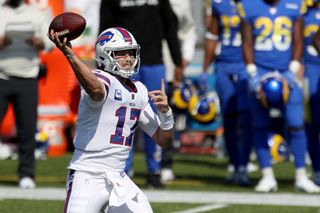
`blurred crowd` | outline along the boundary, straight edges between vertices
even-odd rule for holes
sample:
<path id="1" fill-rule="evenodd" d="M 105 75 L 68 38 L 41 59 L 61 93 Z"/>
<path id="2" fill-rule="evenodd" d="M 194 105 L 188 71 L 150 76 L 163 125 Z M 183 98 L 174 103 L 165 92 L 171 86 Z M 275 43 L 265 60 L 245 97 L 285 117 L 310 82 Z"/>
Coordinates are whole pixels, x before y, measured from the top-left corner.
<path id="1" fill-rule="evenodd" d="M 309 193 L 320 193 L 320 88 L 320 64 L 319 51 L 320 1 L 316 0 L 185 0 L 90 0 L 0 0 L 0 110 L 1 126 L 0 159 L 16 156 L 19 160 L 18 176 L 20 188 L 35 188 L 35 158 L 45 159 L 47 155 L 58 156 L 73 149 L 72 141 L 76 122 L 80 88 L 67 61 L 47 39 L 48 25 L 54 16 L 66 11 L 81 14 L 86 20 L 86 27 L 82 35 L 72 42 L 73 48 L 87 66 L 92 67 L 95 50 L 94 44 L 99 33 L 108 28 L 120 26 L 132 32 L 141 47 L 141 58 L 140 73 L 132 78 L 144 83 L 149 91 L 160 88 L 161 79 L 165 79 L 166 90 L 176 121 L 173 147 L 162 150 L 148 135 L 135 135 L 136 149 L 143 143 L 147 170 L 146 187 L 159 189 L 175 179 L 173 167 L 175 155 L 183 145 L 184 135 L 189 132 L 201 132 L 200 143 L 204 144 L 212 138 L 211 148 L 215 147 L 215 156 L 225 152 L 228 159 L 228 175 L 225 179 L 225 184 L 235 184 L 246 187 L 254 187 L 255 192 L 275 192 L 279 187 L 272 168 L 273 162 L 282 162 L 293 156 L 295 169 L 294 188 Z M 252 186 L 249 173 L 252 169 L 252 156 L 256 157 L 262 175 L 257 185 Z M 124 169 L 130 177 L 134 176 L 134 147 Z M 306 169 L 307 156 L 311 161 L 313 173 L 309 178 Z M 195 66 L 196 75 L 188 74 Z"/>

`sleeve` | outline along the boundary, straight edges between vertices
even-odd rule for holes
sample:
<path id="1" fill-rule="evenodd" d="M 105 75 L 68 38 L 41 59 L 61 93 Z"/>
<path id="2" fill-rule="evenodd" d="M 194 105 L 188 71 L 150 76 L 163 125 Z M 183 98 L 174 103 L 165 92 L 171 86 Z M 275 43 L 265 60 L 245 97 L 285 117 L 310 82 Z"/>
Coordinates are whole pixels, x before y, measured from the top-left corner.
<path id="1" fill-rule="evenodd" d="M 139 127 L 151 137 L 155 134 L 156 130 L 159 128 L 160 122 L 160 121 L 157 115 L 152 109 L 149 103 L 149 101 L 146 106 L 142 111 L 140 115 L 139 122 Z"/>
<path id="2" fill-rule="evenodd" d="M 99 71 L 100 70 L 92 70 L 92 71 L 99 80 L 104 84 L 106 91 L 106 96 L 108 95 L 110 86 L 111 85 L 111 81 L 109 77 L 108 78 L 107 73 Z"/>
<path id="3" fill-rule="evenodd" d="M 104 99 L 98 102 L 93 100 L 92 100 L 88 93 L 81 87 L 81 99 L 88 105 L 92 107 L 98 107 L 100 106 L 105 102 L 107 95 L 104 96 L 106 97 L 102 98 Z M 106 94 L 108 93 L 104 93 Z"/>
<path id="4" fill-rule="evenodd" d="M 109 90 L 111 82 L 110 78 L 105 74 L 102 74 L 100 71 L 96 70 L 92 70 L 92 71 L 98 79 L 100 81 L 104 84 L 105 93 L 105 97 L 100 101 L 99 102 L 92 100 L 88 93 L 86 93 L 84 89 L 81 86 L 81 97 L 85 103 L 86 102 L 89 106 L 95 107 L 97 107 L 99 106 L 103 103 L 104 103 L 108 95 Z"/>
<path id="5" fill-rule="evenodd" d="M 162 0 L 160 1 L 161 7 L 161 17 L 163 21 L 164 35 L 165 38 L 168 44 L 169 49 L 171 54 L 171 56 L 175 65 L 180 66 L 182 61 L 181 51 L 180 44 L 177 34 L 178 30 L 178 22 L 177 18 L 172 9 L 170 5 L 169 0 Z"/>

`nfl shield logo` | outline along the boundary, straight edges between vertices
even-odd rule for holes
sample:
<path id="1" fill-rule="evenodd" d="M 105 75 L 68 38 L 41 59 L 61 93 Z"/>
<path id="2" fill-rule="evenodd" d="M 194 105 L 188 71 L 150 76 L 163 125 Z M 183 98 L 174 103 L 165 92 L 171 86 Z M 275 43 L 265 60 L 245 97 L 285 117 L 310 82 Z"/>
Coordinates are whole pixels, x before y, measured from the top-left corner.
<path id="1" fill-rule="evenodd" d="M 122 95 L 121 90 L 117 89 L 115 91 L 114 99 L 120 101 L 122 100 Z"/>

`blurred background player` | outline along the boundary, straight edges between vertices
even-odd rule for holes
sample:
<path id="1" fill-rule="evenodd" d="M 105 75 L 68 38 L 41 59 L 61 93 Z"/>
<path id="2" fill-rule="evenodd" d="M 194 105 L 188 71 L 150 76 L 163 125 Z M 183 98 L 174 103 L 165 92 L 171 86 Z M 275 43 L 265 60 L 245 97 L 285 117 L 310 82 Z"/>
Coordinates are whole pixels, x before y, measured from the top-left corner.
<path id="1" fill-rule="evenodd" d="M 231 184 L 239 184 L 245 186 L 251 185 L 247 173 L 247 166 L 252 145 L 251 116 L 249 101 L 249 94 L 247 88 L 247 80 L 248 78 L 242 56 L 240 28 L 240 18 L 237 13 L 236 4 L 234 0 L 223 0 L 221 1 L 212 1 L 212 14 L 206 34 L 205 46 L 204 71 L 201 78 L 206 79 L 208 74 L 207 71 L 213 60 L 215 64 L 216 82 L 216 87 L 220 100 L 223 117 L 223 121 L 225 144 L 229 157 L 230 164 L 235 168 L 232 174 L 226 178 L 226 183 Z"/>
<path id="2" fill-rule="evenodd" d="M 49 41 L 46 36 L 50 18 L 46 12 L 42 12 L 38 6 L 25 4 L 23 0 L 7 0 L 0 8 L 0 120 L 2 121 L 10 103 L 12 102 L 16 121 L 17 132 L 19 140 L 18 148 L 19 154 L 19 165 L 17 173 L 19 177 L 19 184 L 20 188 L 35 188 L 35 158 L 34 154 L 36 143 L 35 139 L 37 120 L 38 88 L 38 78 L 40 61 L 39 58 L 39 52 L 49 45 Z"/>
<path id="3" fill-rule="evenodd" d="M 296 189 L 310 193 L 320 192 L 320 188 L 315 185 L 307 176 L 305 167 L 306 139 L 303 120 L 303 96 L 302 91 L 298 86 L 296 74 L 300 68 L 300 63 L 303 47 L 303 15 L 306 9 L 304 2 L 301 0 L 259 0 L 255 1 L 243 0 L 239 5 L 239 12 L 242 17 L 242 34 L 244 58 L 247 67 L 247 71 L 251 78 L 250 82 L 252 93 L 251 105 L 252 105 L 254 131 L 253 138 L 260 166 L 262 170 L 262 177 L 255 189 L 257 192 L 268 192 L 277 190 L 278 185 L 273 172 L 268 143 L 268 132 L 270 129 L 270 109 L 263 106 L 256 97 L 255 89 L 259 84 L 259 78 L 267 73 L 278 72 L 287 80 L 290 87 L 288 102 L 281 108 L 286 128 L 288 132 L 288 142 L 294 157 L 295 173 L 295 181 L 294 185 Z"/>
<path id="4" fill-rule="evenodd" d="M 173 61 L 175 65 L 175 78 L 180 81 L 182 77 L 182 65 L 180 44 L 177 35 L 178 26 L 176 17 L 172 9 L 168 0 L 154 1 L 145 1 L 141 2 L 137 1 L 117 0 L 102 0 L 100 10 L 100 31 L 109 27 L 122 26 L 132 32 L 140 43 L 141 47 L 141 65 L 139 73 L 132 77 L 144 83 L 149 91 L 160 89 L 160 79 L 165 79 L 166 72 L 162 56 L 162 42 L 164 38 L 167 41 Z M 144 133 L 144 143 L 146 155 L 147 169 L 148 173 L 146 183 L 149 188 L 163 188 L 163 184 L 160 182 L 161 160 L 161 150 L 160 146 L 156 145 L 148 135 Z M 126 172 L 130 173 L 133 158 L 131 154 L 126 168 Z M 152 108 L 155 110 L 155 106 L 151 103 Z"/>
<path id="5" fill-rule="evenodd" d="M 162 79 L 160 90 L 150 91 L 140 82 L 131 80 L 132 75 L 139 72 L 140 58 L 140 47 L 131 33 L 125 29 L 119 28 L 110 28 L 102 32 L 96 42 L 96 60 L 98 69 L 91 70 L 75 55 L 67 38 L 59 39 L 58 33 L 50 32 L 50 38 L 56 45 L 68 60 L 82 88 L 76 132 L 74 140 L 75 151 L 69 166 L 69 173 L 67 179 L 67 195 L 64 212 L 88 212 L 97 213 L 102 211 L 109 212 L 153 212 L 146 196 L 131 180 L 124 172 L 125 163 L 128 157 L 133 141 L 134 133 L 138 125 L 156 141 L 160 146 L 169 147 L 172 143 L 172 138 L 174 122 L 172 111 L 168 105 L 167 97 L 165 93 L 164 83 Z M 149 96 L 157 108 L 157 114 L 153 111 L 149 103 Z"/>
<path id="6" fill-rule="evenodd" d="M 303 56 L 304 66 L 305 70 L 304 75 L 306 79 L 306 89 L 307 93 L 305 98 L 307 102 L 306 111 L 308 116 L 306 118 L 306 132 L 308 143 L 308 147 L 309 155 L 311 160 L 314 173 L 314 180 L 316 184 L 320 186 L 320 141 L 319 137 L 320 129 L 320 90 L 319 86 L 320 76 L 320 59 L 319 54 L 315 48 L 312 44 L 312 39 L 315 34 L 319 29 L 320 19 L 320 1 L 315 1 L 308 9 L 304 17 L 304 52 Z"/>
<path id="7" fill-rule="evenodd" d="M 179 0 L 170 0 L 171 6 L 178 19 L 178 37 L 181 45 L 182 61 L 182 69 L 184 70 L 192 60 L 194 56 L 197 39 L 197 35 L 195 23 L 193 15 L 192 6 L 192 1 L 190 0 L 183 1 Z M 166 41 L 163 42 L 163 58 L 166 70 L 166 77 L 168 84 L 168 97 L 170 101 L 174 87 L 178 85 L 180 81 L 174 73 L 175 67 L 174 63 L 170 55 L 170 51 L 168 45 Z M 164 183 L 174 180 L 174 174 L 172 170 L 173 159 L 174 151 L 174 147 L 168 150 L 164 149 L 162 150 L 161 173 L 161 182 Z M 177 116 L 176 112 L 173 113 Z M 177 120 L 177 117 L 174 118 Z"/>

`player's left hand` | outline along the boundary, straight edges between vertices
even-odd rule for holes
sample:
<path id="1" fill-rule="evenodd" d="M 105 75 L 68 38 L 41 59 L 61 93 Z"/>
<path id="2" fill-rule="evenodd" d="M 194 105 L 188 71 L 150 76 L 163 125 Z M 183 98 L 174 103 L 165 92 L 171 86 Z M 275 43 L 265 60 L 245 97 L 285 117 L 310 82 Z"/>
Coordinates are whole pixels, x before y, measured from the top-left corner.
<path id="1" fill-rule="evenodd" d="M 161 90 L 158 90 L 150 91 L 149 94 L 150 99 L 154 102 L 154 104 L 161 113 L 165 113 L 169 111 L 168 100 L 167 95 L 166 97 L 164 81 L 162 78 L 161 83 Z"/>

